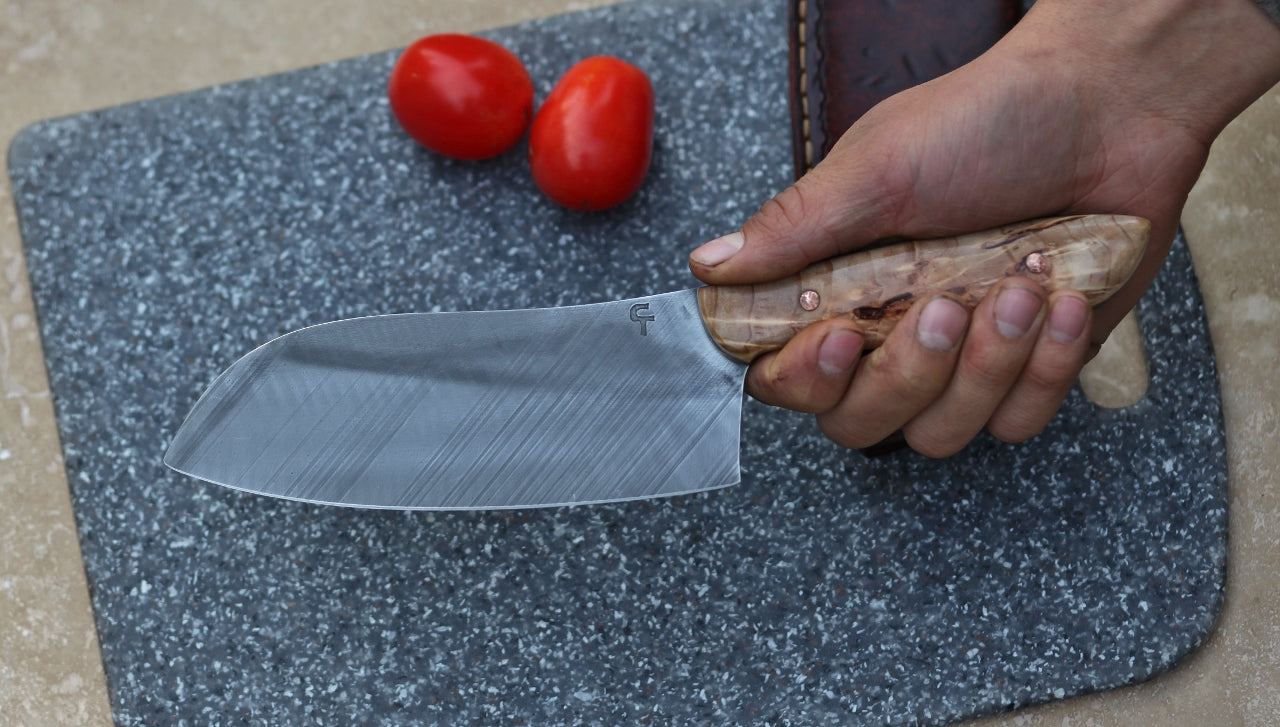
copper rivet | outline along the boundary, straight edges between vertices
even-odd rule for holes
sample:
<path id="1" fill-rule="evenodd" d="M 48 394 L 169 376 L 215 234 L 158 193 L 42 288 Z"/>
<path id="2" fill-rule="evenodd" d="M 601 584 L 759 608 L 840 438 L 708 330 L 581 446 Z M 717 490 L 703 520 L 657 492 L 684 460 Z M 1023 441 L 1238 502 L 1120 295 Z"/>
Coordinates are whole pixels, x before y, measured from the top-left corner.
<path id="1" fill-rule="evenodd" d="M 820 303 L 820 297 L 817 291 L 811 289 L 803 291 L 800 295 L 799 300 L 801 308 L 806 311 L 813 311 L 817 309 Z"/>
<path id="2" fill-rule="evenodd" d="M 1028 254 L 1025 261 L 1025 265 L 1028 271 L 1034 274 L 1039 274 L 1044 273 L 1047 269 L 1047 261 L 1042 253 L 1038 252 L 1033 252 Z"/>

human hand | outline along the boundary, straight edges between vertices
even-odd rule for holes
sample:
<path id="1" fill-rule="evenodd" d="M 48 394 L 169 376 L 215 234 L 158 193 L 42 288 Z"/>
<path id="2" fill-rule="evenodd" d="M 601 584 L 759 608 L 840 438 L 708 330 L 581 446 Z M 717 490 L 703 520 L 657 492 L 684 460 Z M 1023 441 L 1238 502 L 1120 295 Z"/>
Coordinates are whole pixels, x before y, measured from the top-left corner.
<path id="1" fill-rule="evenodd" d="M 1110 301 L 1091 312 L 1080 294 L 1065 290 L 1050 295 L 1029 280 L 1014 278 L 1000 284 L 971 312 L 945 297 L 924 297 L 880 348 L 861 357 L 862 339 L 853 320 L 831 320 L 807 328 L 782 350 L 759 359 L 748 372 L 747 391 L 764 402 L 815 413 L 826 436 L 847 447 L 868 448 L 900 429 L 909 445 L 930 457 L 957 452 L 985 427 L 1003 441 L 1032 438 L 1052 419 L 1084 362 L 1147 288 L 1168 251 L 1185 200 L 1221 127 L 1280 78 L 1280 29 L 1246 0 L 1105 2 L 1043 0 L 989 53 L 953 73 L 890 98 L 858 121 L 817 168 L 765 205 L 740 231 L 700 247 L 691 256 L 691 270 L 711 284 L 761 282 L 796 272 L 811 262 L 846 253 L 884 237 L 940 237 L 1053 214 L 1121 213 L 1152 220 L 1149 251 L 1130 282 Z"/>

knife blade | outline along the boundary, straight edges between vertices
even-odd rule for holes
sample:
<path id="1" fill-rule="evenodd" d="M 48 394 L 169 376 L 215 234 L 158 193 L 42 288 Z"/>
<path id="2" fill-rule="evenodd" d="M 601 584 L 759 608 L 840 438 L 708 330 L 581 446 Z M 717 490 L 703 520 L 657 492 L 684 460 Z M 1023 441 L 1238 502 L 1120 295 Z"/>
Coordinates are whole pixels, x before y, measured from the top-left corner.
<path id="1" fill-rule="evenodd" d="M 859 321 L 868 347 L 878 346 L 919 296 L 944 291 L 972 307 L 1001 278 L 1022 274 L 1051 289 L 1078 289 L 1095 305 L 1109 298 L 1131 276 L 1146 246 L 1149 224 L 1137 217 L 1090 215 L 1044 219 L 956 237 L 893 244 L 815 264 L 790 278 L 758 285 L 714 286 L 618 301 L 545 309 L 398 314 L 341 320 L 303 328 L 269 341 L 229 366 L 202 394 L 175 435 L 163 462 L 178 472 L 231 488 L 291 500 L 366 508 L 446 510 L 518 508 L 604 503 L 691 493 L 737 484 L 743 379 L 750 360 L 780 347 L 807 324 L 842 315 Z"/>

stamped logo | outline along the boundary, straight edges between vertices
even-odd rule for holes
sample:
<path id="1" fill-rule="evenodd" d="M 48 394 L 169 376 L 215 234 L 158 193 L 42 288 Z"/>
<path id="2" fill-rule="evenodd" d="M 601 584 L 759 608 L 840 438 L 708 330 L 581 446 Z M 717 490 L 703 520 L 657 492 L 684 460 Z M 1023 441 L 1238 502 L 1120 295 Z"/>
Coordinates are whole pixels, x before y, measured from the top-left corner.
<path id="1" fill-rule="evenodd" d="M 650 307 L 648 303 L 635 303 L 630 308 L 629 318 L 633 322 L 638 322 L 640 325 L 640 331 L 642 336 L 647 336 L 647 325 L 655 319 L 654 314 L 650 312 Z"/>

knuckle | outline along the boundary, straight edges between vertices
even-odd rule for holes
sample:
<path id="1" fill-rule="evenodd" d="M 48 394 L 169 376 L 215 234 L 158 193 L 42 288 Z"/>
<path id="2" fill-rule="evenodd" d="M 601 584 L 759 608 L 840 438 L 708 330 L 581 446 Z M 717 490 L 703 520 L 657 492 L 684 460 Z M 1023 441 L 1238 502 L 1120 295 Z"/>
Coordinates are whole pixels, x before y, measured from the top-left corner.
<path id="1" fill-rule="evenodd" d="M 764 232 L 776 235 L 803 225 L 808 217 L 811 204 L 802 184 L 798 183 L 786 188 L 764 203 L 755 219 Z"/>
<path id="2" fill-rule="evenodd" d="M 830 440 L 841 446 L 852 449 L 863 449 L 877 444 L 893 433 L 893 429 L 882 430 L 882 427 L 868 426 L 867 422 L 853 417 L 836 415 L 831 413 L 817 415 L 817 421 L 820 431 Z"/>
<path id="3" fill-rule="evenodd" d="M 1058 360 L 1050 361 L 1040 361 L 1032 360 L 1023 371 L 1019 379 L 1018 386 L 1040 394 L 1056 393 L 1069 387 L 1078 374 L 1076 367 L 1067 362 Z"/>
<path id="4" fill-rule="evenodd" d="M 886 396 L 892 396 L 902 401 L 920 406 L 932 402 L 946 386 L 949 378 L 934 371 L 914 365 L 906 361 L 894 361 L 891 356 L 871 357 L 869 364 L 870 372 L 881 384 Z"/>
<path id="5" fill-rule="evenodd" d="M 772 355 L 757 361 L 750 369 L 747 380 L 747 390 L 750 395 L 760 401 L 770 405 L 791 408 L 791 400 L 789 388 L 789 376 L 786 370 L 779 366 L 776 355 Z"/>
<path id="6" fill-rule="evenodd" d="M 839 219 L 825 199 L 821 190 L 806 177 L 780 192 L 762 205 L 760 211 L 745 224 L 748 240 L 763 241 L 767 248 L 773 248 L 786 259 L 797 258 L 804 263 L 828 257 L 838 248 L 840 229 Z"/>
<path id="7" fill-rule="evenodd" d="M 940 459 L 954 455 L 963 449 L 973 437 L 969 436 L 961 437 L 928 428 L 909 425 L 903 428 L 904 437 L 908 445 L 915 451 L 929 458 Z"/>
<path id="8" fill-rule="evenodd" d="M 794 363 L 781 356 L 774 356 L 762 364 L 758 373 L 753 373 L 748 380 L 748 393 L 764 403 L 806 413 L 818 413 L 830 409 L 838 400 L 838 393 L 826 392 L 814 383 L 813 378 Z"/>
<path id="9" fill-rule="evenodd" d="M 1032 419 L 1021 413 L 1006 413 L 995 416 L 987 427 L 990 434 L 997 439 L 1003 442 L 1013 444 L 1024 442 L 1036 436 L 1041 430 L 1037 420 Z"/>
<path id="10" fill-rule="evenodd" d="M 962 355 L 962 364 L 966 383 L 976 390 L 984 392 L 996 392 L 1006 390 L 1019 376 L 1027 362 L 1025 355 L 996 347 L 980 347 L 975 349 L 967 348 Z"/>
<path id="11" fill-rule="evenodd" d="M 987 426 L 988 432 L 998 440 L 1008 443 L 1020 443 L 1039 435 L 1055 415 L 1063 399 L 1062 395 L 1038 396 L 1026 396 L 1027 392 L 1021 392 L 1020 395 L 1002 405 L 993 415 Z"/>
<path id="12" fill-rule="evenodd" d="M 987 428 L 990 433 L 999 440 L 1009 443 L 1023 442 L 1036 436 L 1048 425 L 1060 408 L 1074 379 L 1074 369 L 1066 370 L 1065 375 L 1053 376 L 1032 373 L 1030 368 L 1021 378 L 1013 391 L 992 416 Z"/>

